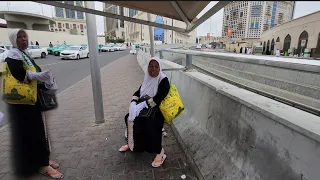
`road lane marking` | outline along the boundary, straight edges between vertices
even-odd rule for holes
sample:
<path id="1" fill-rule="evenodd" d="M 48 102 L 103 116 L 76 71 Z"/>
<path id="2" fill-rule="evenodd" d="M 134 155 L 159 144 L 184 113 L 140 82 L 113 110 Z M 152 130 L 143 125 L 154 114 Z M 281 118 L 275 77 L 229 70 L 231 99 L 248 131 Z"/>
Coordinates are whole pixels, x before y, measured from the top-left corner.
<path id="1" fill-rule="evenodd" d="M 65 62 L 60 62 L 48 64 L 40 65 L 38 66 L 45 66 L 58 64 L 70 62 L 73 62 L 71 61 L 63 61 Z"/>

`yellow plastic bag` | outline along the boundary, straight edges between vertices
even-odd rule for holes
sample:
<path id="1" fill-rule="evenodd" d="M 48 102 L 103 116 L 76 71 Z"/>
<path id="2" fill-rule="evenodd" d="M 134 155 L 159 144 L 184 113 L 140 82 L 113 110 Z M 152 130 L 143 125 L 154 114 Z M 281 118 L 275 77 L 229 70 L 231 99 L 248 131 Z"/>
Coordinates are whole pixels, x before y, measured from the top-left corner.
<path id="1" fill-rule="evenodd" d="M 37 100 L 37 81 L 32 79 L 31 83 L 24 83 L 19 81 L 13 77 L 7 65 L 7 63 L 3 63 L 2 65 L 3 70 L 2 77 L 2 94 L 4 102 L 5 102 L 9 104 L 25 104 L 34 105 Z M 36 72 L 36 68 L 34 67 L 32 63 L 28 62 L 29 58 L 28 60 L 24 59 L 24 65 L 23 65 L 26 70 L 31 70 L 32 72 Z"/>
<path id="2" fill-rule="evenodd" d="M 161 103 L 160 105 L 160 109 L 165 119 L 165 121 L 167 124 L 171 124 L 172 120 L 179 116 L 179 115 L 183 113 L 184 109 L 184 105 L 182 101 L 178 91 L 175 85 L 171 84 L 170 85 L 170 89 L 167 96 L 166 97 Z"/>

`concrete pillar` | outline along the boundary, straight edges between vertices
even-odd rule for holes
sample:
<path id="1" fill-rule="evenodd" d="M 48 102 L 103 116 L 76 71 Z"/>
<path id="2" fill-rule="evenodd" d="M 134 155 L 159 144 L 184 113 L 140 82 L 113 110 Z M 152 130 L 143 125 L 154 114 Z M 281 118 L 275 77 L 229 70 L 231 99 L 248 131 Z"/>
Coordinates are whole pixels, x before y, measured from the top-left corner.
<path id="1" fill-rule="evenodd" d="M 32 28 L 33 23 L 27 22 L 25 22 L 25 23 L 27 30 L 33 30 L 33 26 Z"/>

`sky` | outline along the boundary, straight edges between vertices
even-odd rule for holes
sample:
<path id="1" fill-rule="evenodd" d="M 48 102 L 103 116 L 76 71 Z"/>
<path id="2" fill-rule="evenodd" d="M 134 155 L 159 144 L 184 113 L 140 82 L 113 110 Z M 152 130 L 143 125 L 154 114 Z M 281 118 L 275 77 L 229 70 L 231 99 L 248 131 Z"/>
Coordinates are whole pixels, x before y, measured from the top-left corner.
<path id="1" fill-rule="evenodd" d="M 52 6 L 45 5 L 41 5 L 38 3 L 27 1 L 0 1 L 0 11 L 15 11 L 27 12 L 46 16 L 51 17 L 53 16 L 53 10 Z M 197 36 L 204 36 L 209 32 L 215 36 L 221 36 L 222 30 L 223 12 L 223 8 L 209 19 L 200 25 L 197 29 Z M 296 1 L 296 6 L 294 15 L 294 19 L 320 10 L 320 1 Z M 101 16 L 96 16 L 97 26 L 97 31 L 98 35 L 104 35 L 104 18 Z M 205 9 L 199 13 L 198 18 L 202 16 L 206 12 L 219 1 L 211 1 Z M 102 11 L 103 7 L 102 2 L 95 1 L 95 9 Z M 5 23 L 5 21 L 0 19 L 0 23 Z"/>

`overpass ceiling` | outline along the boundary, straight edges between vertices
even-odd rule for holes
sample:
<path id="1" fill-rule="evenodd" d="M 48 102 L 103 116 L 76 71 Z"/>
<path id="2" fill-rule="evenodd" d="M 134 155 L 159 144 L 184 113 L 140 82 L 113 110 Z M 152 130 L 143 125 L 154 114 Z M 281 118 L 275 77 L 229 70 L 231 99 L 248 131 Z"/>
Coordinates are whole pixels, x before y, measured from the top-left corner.
<path id="1" fill-rule="evenodd" d="M 211 1 L 99 1 L 104 3 L 111 4 L 138 10 L 149 13 L 175 19 L 186 23 L 186 28 L 177 27 L 173 26 L 144 20 L 117 14 L 106 12 L 99 11 L 94 9 L 62 3 L 58 1 L 32 1 L 36 2 L 62 8 L 70 9 L 78 11 L 111 18 L 118 19 L 145 25 L 167 29 L 182 33 L 189 33 L 216 13 L 229 3 L 233 1 L 219 1 L 214 6 L 198 19 L 196 17 Z"/>
<path id="2" fill-rule="evenodd" d="M 158 15 L 170 18 L 181 21 L 184 21 L 176 10 L 173 6 L 171 2 L 172 1 L 100 1 L 102 2 L 129 8 Z M 175 1 L 181 10 L 185 15 L 189 22 L 193 21 L 196 17 L 210 2 L 211 1 Z"/>

